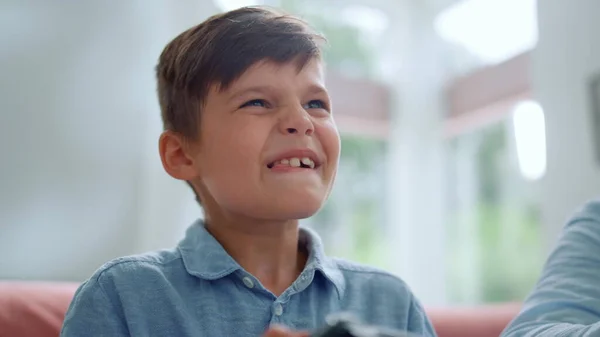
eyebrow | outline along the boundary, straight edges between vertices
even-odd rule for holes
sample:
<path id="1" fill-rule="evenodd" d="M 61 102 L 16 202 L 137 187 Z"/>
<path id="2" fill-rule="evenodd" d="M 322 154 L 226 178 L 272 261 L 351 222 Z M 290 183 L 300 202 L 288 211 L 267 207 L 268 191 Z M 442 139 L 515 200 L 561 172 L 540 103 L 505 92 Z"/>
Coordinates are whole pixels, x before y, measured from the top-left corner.
<path id="1" fill-rule="evenodd" d="M 317 84 L 311 84 L 309 89 L 308 92 L 312 94 L 316 94 L 323 93 L 327 94 L 328 92 L 325 87 L 322 86 Z"/>
<path id="2" fill-rule="evenodd" d="M 243 89 L 232 92 L 228 97 L 229 100 L 234 99 L 243 95 L 250 93 L 261 93 L 263 94 L 267 92 L 271 91 L 275 89 L 273 86 L 267 86 L 269 85 L 265 86 L 255 86 L 243 88 Z"/>
<path id="3" fill-rule="evenodd" d="M 278 88 L 274 86 L 268 85 L 264 85 L 260 86 L 254 86 L 241 89 L 242 90 L 235 91 L 228 96 L 228 101 L 250 93 L 256 93 L 263 94 L 274 91 L 278 90 Z M 307 91 L 310 94 L 318 94 L 323 93 L 327 94 L 327 90 L 323 86 L 316 84 L 311 84 Z"/>

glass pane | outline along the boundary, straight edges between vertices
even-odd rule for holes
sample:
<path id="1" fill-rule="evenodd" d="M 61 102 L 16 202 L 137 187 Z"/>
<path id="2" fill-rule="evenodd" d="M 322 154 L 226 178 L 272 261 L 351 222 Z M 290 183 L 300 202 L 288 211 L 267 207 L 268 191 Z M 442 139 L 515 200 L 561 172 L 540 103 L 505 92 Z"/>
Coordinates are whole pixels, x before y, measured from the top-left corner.
<path id="1" fill-rule="evenodd" d="M 449 207 L 448 230 L 448 280 L 449 298 L 451 302 L 467 304 L 485 302 L 521 301 L 532 288 L 538 275 L 543 260 L 541 220 L 535 182 L 527 180 L 520 170 L 512 121 L 508 119 L 454 139 L 449 144 L 449 188 L 448 203 Z"/>

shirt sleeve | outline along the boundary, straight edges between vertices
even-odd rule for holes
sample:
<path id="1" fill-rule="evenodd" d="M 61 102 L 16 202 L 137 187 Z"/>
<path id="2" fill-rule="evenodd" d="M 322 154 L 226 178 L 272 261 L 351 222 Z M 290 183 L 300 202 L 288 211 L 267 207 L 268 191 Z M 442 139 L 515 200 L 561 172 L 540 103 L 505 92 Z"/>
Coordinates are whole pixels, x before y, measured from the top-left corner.
<path id="1" fill-rule="evenodd" d="M 436 332 L 425 311 L 418 300 L 413 296 L 410 306 L 407 331 L 421 337 L 437 337 Z"/>
<path id="2" fill-rule="evenodd" d="M 109 298 L 99 282 L 94 278 L 82 284 L 77 291 L 71 304 L 66 314 L 61 332 L 59 337 L 70 337 L 93 336 L 130 337 L 128 330 L 122 314 L 122 310 Z"/>
<path id="3" fill-rule="evenodd" d="M 556 247 L 549 257 L 536 288 L 525 302 L 523 310 L 507 328 L 501 336 L 506 337 L 577 337 L 600 336 L 600 200 L 588 204 L 575 216 L 568 222 Z"/>

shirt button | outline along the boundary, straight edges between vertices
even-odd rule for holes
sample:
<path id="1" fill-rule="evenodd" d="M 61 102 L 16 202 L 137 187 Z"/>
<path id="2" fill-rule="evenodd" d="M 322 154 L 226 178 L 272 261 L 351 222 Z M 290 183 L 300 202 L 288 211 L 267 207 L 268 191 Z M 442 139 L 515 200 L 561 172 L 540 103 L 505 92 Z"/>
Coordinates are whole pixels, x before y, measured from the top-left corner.
<path id="1" fill-rule="evenodd" d="M 283 313 L 283 308 L 281 304 L 277 303 L 274 307 L 274 314 L 277 316 L 281 316 Z"/>
<path id="2" fill-rule="evenodd" d="M 249 288 L 253 288 L 254 287 L 254 283 L 250 277 L 244 277 L 243 279 L 243 283 Z"/>

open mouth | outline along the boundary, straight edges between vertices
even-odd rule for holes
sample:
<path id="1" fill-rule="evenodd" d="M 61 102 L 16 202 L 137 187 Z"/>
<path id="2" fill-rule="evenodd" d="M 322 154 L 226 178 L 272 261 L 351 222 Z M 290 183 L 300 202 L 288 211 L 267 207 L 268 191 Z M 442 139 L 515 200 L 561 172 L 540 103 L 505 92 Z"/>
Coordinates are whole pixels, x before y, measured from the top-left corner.
<path id="1" fill-rule="evenodd" d="M 284 167 L 299 168 L 314 169 L 318 167 L 317 163 L 310 158 L 306 157 L 300 158 L 293 157 L 291 158 L 281 159 L 266 165 L 270 169 L 277 167 L 286 168 Z"/>

